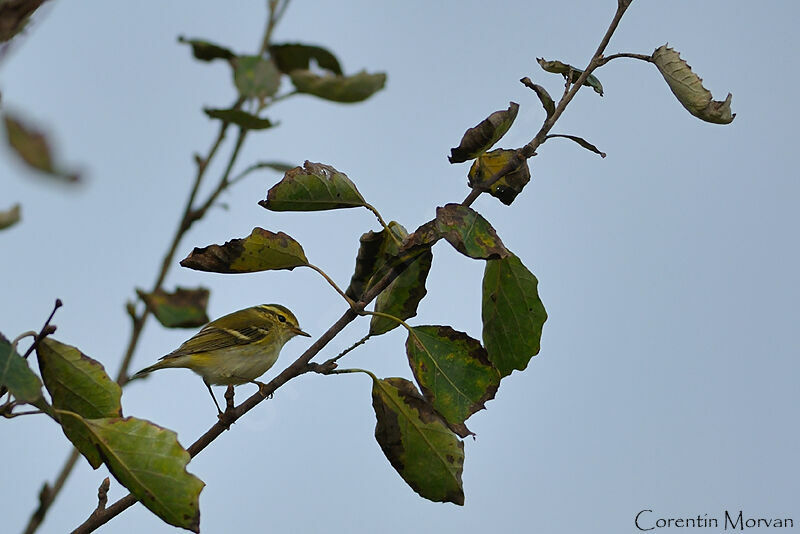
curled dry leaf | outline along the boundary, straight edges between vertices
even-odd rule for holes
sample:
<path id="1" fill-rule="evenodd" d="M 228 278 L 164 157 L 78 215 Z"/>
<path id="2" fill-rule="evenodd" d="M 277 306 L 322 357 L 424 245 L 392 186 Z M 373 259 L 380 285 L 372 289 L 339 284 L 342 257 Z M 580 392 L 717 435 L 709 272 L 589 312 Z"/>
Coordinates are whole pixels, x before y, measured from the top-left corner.
<path id="1" fill-rule="evenodd" d="M 21 215 L 21 206 L 17 203 L 9 209 L 4 211 L 0 211 L 0 230 L 10 227 L 16 224 L 20 221 Z"/>
<path id="2" fill-rule="evenodd" d="M 464 162 L 476 158 L 491 148 L 511 127 L 517 115 L 519 107 L 517 103 L 511 102 L 506 110 L 500 110 L 493 113 L 474 127 L 468 129 L 463 136 L 459 146 L 451 149 L 451 154 L 448 159 L 451 164 Z"/>
<path id="3" fill-rule="evenodd" d="M 711 92 L 704 87 L 701 78 L 691 70 L 691 68 L 685 60 L 681 59 L 679 53 L 673 49 L 663 45 L 655 50 L 652 56 L 652 60 L 681 104 L 693 115 L 707 122 L 719 124 L 727 124 L 733 121 L 736 115 L 731 112 L 731 105 L 732 95 L 729 93 L 724 101 L 713 101 Z"/>
<path id="4" fill-rule="evenodd" d="M 26 124 L 18 118 L 6 113 L 4 119 L 8 142 L 11 147 L 22 159 L 29 166 L 44 173 L 49 177 L 68 183 L 75 183 L 79 181 L 79 175 L 72 172 L 67 172 L 57 166 L 53 160 L 50 146 L 45 134 Z"/>
<path id="5" fill-rule="evenodd" d="M 548 61 L 543 58 L 537 58 L 537 61 L 544 70 L 548 72 L 560 74 L 566 79 L 569 78 L 569 83 L 575 83 L 584 71 L 570 65 L 557 60 L 553 61 Z M 589 75 L 582 85 L 590 87 L 601 96 L 603 96 L 603 88 L 598 78 L 591 74 Z"/>

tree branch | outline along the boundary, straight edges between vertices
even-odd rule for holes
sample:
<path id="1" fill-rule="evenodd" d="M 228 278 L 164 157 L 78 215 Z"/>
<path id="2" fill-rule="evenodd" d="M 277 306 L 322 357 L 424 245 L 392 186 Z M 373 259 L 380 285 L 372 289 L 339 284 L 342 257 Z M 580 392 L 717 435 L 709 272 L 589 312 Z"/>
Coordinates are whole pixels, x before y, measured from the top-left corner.
<path id="1" fill-rule="evenodd" d="M 225 411 L 223 418 L 214 424 L 187 449 L 191 457 L 198 455 L 236 421 L 270 396 L 285 383 L 315 369 L 310 362 L 323 348 L 351 322 L 361 315 L 367 305 L 373 300 L 415 260 L 416 256 L 404 261 L 400 261 L 396 264 L 356 302 L 321 336 L 297 359 L 256 393 L 252 395 L 232 410 Z M 547 135 L 589 75 L 599 66 L 599 60 L 630 2 L 620 0 L 616 13 L 589 64 L 570 90 L 560 100 L 553 115 L 547 118 L 539 131 L 529 143 L 517 150 L 511 160 L 479 189 L 475 188 L 462 202 L 462 206 L 469 206 L 490 186 L 504 175 L 535 154 L 535 150 L 543 143 Z M 138 501 L 135 497 L 129 494 L 101 512 L 92 515 L 72 533 L 83 534 L 92 532 Z M 273 4 L 277 5 L 277 0 L 270 0 L 271 10 Z"/>

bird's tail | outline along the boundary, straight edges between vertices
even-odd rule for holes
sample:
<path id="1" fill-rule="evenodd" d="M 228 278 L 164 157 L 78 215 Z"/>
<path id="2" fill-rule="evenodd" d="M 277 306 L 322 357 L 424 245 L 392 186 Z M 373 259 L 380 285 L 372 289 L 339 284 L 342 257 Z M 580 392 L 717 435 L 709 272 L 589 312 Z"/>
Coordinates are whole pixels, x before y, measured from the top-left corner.
<path id="1" fill-rule="evenodd" d="M 169 365 L 165 365 L 165 360 L 162 360 L 153 365 L 147 367 L 137 372 L 129 378 L 132 380 L 139 379 L 143 378 L 153 371 L 165 368 L 170 367 Z"/>

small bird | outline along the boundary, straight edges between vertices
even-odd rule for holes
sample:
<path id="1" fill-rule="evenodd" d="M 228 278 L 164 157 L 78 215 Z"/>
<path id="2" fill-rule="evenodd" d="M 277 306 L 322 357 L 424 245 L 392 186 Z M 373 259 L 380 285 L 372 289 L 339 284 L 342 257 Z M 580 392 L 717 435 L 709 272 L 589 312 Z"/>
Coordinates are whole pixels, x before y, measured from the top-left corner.
<path id="1" fill-rule="evenodd" d="M 159 362 L 136 373 L 132 378 L 140 378 L 155 370 L 169 368 L 187 368 L 202 376 L 220 415 L 222 412 L 210 385 L 238 385 L 246 383 L 258 384 L 260 390 L 267 385 L 255 380 L 274 365 L 285 342 L 298 335 L 311 337 L 301 329 L 294 314 L 284 306 L 276 304 L 263 304 L 234 312 L 210 322 L 177 349 L 161 358 Z"/>

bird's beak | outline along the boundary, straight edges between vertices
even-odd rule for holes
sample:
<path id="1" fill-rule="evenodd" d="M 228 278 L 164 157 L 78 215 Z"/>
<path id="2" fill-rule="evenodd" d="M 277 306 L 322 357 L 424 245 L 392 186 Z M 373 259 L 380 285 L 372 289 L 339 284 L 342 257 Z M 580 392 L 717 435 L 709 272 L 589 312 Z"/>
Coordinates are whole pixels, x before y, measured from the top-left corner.
<path id="1" fill-rule="evenodd" d="M 293 326 L 291 330 L 294 334 L 306 337 L 311 337 L 311 335 L 302 330 L 301 329 Z"/>

